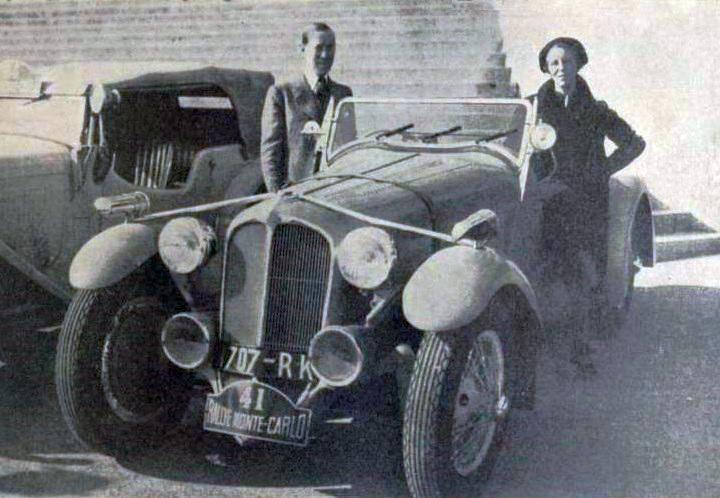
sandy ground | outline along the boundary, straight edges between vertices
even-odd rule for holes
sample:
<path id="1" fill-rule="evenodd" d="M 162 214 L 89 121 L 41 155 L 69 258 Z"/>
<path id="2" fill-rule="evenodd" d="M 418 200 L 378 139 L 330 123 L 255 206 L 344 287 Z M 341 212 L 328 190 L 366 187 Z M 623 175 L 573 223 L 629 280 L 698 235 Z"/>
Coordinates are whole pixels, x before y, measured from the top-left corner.
<path id="1" fill-rule="evenodd" d="M 720 496 L 720 390 L 715 386 L 720 370 L 717 360 L 720 352 L 720 256 L 665 264 L 640 274 L 631 315 L 624 329 L 612 338 L 596 343 L 600 372 L 592 381 L 559 374 L 547 361 L 540 370 L 537 409 L 533 412 L 514 412 L 511 435 L 482 496 L 533 497 L 593 497 Z M 53 335 L 31 333 L 22 341 L 3 339 L 0 358 L 0 388 L 0 496 L 124 496 L 180 497 L 203 496 L 291 497 L 296 496 L 402 496 L 407 493 L 401 480 L 398 441 L 390 420 L 379 420 L 369 426 L 343 430 L 346 436 L 304 452 L 249 454 L 242 464 L 224 467 L 209 462 L 207 456 L 215 452 L 219 439 L 188 430 L 168 440 L 161 448 L 151 449 L 145 457 L 121 462 L 84 451 L 72 440 L 60 417 L 52 383 Z"/>

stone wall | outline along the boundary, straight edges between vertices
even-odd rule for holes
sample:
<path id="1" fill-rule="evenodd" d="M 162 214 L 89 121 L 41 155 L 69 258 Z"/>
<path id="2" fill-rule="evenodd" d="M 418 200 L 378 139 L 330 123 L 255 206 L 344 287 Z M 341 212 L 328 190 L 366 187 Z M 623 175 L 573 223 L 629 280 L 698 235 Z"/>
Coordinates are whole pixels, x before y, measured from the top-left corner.
<path id="1" fill-rule="evenodd" d="M 516 91 L 505 63 L 497 11 L 492 0 L 350 0 L 322 1 L 178 0 L 139 1 L 117 0 L 78 1 L 14 0 L 0 4 L 0 35 L 3 47 L 0 58 L 11 58 L 42 66 L 61 63 L 161 61 L 269 70 L 281 79 L 299 71 L 298 43 L 302 27 L 311 21 L 325 21 L 335 28 L 339 40 L 333 77 L 353 86 L 358 95 L 413 95 L 436 96 L 510 95 Z"/>

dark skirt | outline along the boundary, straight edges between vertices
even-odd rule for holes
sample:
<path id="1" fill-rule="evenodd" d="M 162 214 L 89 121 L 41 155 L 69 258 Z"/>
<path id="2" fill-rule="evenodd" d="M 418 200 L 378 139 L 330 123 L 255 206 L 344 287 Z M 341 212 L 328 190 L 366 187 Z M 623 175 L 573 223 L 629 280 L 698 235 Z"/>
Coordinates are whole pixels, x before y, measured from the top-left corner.
<path id="1" fill-rule="evenodd" d="M 541 304 L 550 322 L 562 321 L 569 329 L 583 328 L 580 322 L 603 308 L 605 301 L 605 279 L 607 260 L 607 217 L 608 209 L 607 194 L 597 191 L 592 195 L 588 195 L 561 182 L 548 178 L 536 184 L 526 192 L 515 223 L 511 256 L 529 278 L 537 292 Z"/>

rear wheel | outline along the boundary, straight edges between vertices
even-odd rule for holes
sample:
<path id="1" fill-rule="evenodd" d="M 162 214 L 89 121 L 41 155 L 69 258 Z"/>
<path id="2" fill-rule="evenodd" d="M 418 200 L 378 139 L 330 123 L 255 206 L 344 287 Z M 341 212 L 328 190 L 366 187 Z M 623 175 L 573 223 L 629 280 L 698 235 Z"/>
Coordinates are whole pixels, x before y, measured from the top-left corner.
<path id="1" fill-rule="evenodd" d="M 421 345 L 407 396 L 403 432 L 403 455 L 406 478 L 411 492 L 415 498 L 473 495 L 490 474 L 501 446 L 509 409 L 509 395 L 507 391 L 507 366 L 510 340 L 508 333 L 487 323 L 481 323 L 470 330 L 455 334 L 427 334 Z"/>
<path id="2" fill-rule="evenodd" d="M 634 293 L 635 279 L 636 274 L 642 269 L 642 259 L 640 253 L 640 234 L 638 230 L 640 212 L 636 213 L 631 229 L 631 237 L 629 251 L 629 255 L 626 260 L 625 281 L 625 293 L 624 298 L 620 306 L 610 310 L 612 323 L 617 331 L 624 326 L 631 306 Z"/>
<path id="3" fill-rule="evenodd" d="M 163 356 L 160 341 L 160 335 L 163 324 L 179 307 L 175 300 L 172 305 L 152 294 L 148 284 L 142 279 L 125 280 L 107 289 L 77 291 L 67 312 L 58 341 L 55 376 L 59 402 L 63 417 L 76 438 L 93 449 L 112 455 L 154 445 L 178 420 L 186 406 L 188 389 L 184 375 Z"/>

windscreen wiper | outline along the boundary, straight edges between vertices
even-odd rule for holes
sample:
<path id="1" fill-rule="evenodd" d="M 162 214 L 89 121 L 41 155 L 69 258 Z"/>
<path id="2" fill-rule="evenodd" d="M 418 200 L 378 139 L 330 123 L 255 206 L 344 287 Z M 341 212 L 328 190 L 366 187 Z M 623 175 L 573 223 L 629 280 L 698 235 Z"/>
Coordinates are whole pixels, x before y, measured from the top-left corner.
<path id="1" fill-rule="evenodd" d="M 410 123 L 390 130 L 384 131 L 375 136 L 375 139 L 385 138 L 393 136 L 408 130 L 414 127 L 414 123 Z"/>
<path id="2" fill-rule="evenodd" d="M 485 142 L 487 142 L 510 135 L 518 131 L 518 127 L 513 129 L 507 130 L 490 135 L 478 138 L 475 143 L 478 144 Z"/>
<path id="3" fill-rule="evenodd" d="M 433 140 L 439 137 L 451 134 L 461 130 L 463 127 L 458 125 L 441 131 L 430 134 L 420 139 L 424 142 L 428 142 Z"/>

